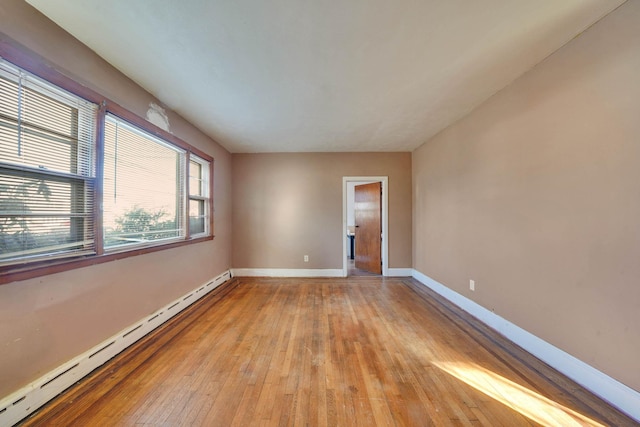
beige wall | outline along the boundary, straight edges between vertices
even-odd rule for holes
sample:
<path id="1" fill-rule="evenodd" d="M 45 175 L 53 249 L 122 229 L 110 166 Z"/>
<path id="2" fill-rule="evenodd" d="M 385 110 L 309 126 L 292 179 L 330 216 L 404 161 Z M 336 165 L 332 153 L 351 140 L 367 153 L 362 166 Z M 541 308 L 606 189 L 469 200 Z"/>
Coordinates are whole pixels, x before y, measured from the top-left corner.
<path id="1" fill-rule="evenodd" d="M 171 129 L 174 134 L 211 155 L 215 158 L 215 240 L 33 279 L 0 286 L 0 397 L 12 392 L 86 350 L 173 300 L 230 268 L 231 236 L 231 207 L 230 198 L 231 158 L 230 154 L 176 114 L 168 112 Z M 0 29 L 4 34 L 43 56 L 56 67 L 144 118 L 150 102 L 159 102 L 21 0 L 3 0 L 0 4 Z"/>
<path id="2" fill-rule="evenodd" d="M 233 229 L 234 242 L 232 263 L 235 268 L 335 269 L 341 269 L 343 265 L 342 254 L 343 176 L 389 176 L 389 267 L 394 268 L 411 268 L 411 153 L 299 153 L 294 154 L 236 154 L 232 155 L 233 210 L 234 214 Z M 309 254 L 309 263 L 303 262 L 303 254 Z"/>
<path id="3" fill-rule="evenodd" d="M 479 303 L 479 304 L 635 389 L 640 391 L 640 332 L 640 106 L 640 2 L 628 2 L 463 119 L 413 152 L 414 268 Z M 469 291 L 469 279 L 476 280 L 476 292 Z"/>

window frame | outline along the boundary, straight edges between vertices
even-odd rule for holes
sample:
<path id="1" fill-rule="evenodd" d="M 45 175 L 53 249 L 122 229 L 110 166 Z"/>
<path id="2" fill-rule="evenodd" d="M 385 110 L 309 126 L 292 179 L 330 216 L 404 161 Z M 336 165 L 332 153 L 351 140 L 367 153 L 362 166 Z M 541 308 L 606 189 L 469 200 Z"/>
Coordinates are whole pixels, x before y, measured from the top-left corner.
<path id="1" fill-rule="evenodd" d="M 0 76 L 8 81 L 14 83 L 19 93 L 24 91 L 25 99 L 21 101 L 18 94 L 15 123 L 18 136 L 18 147 L 20 147 L 20 134 L 39 134 L 41 139 L 47 141 L 44 159 L 51 160 L 50 154 L 56 150 L 48 145 L 52 140 L 72 138 L 76 141 L 75 149 L 70 147 L 68 162 L 70 170 L 61 170 L 56 167 L 35 166 L 32 162 L 22 163 L 10 158 L 0 163 L 1 175 L 19 177 L 51 183 L 67 183 L 70 189 L 69 200 L 69 212 L 43 210 L 33 213 L 16 214 L 15 218 L 37 218 L 48 219 L 69 217 L 69 231 L 72 235 L 74 228 L 78 229 L 77 224 L 90 224 L 83 226 L 82 238 L 70 242 L 57 245 L 9 253 L 15 256 L 0 260 L 0 268 L 10 268 L 17 264 L 36 263 L 40 261 L 60 259 L 91 255 L 95 253 L 95 243 L 93 235 L 95 215 L 93 211 L 95 204 L 82 202 L 78 205 L 71 194 L 80 193 L 92 200 L 95 194 L 95 128 L 82 126 L 82 122 L 97 120 L 98 105 L 63 89 L 40 78 L 34 79 L 34 74 L 23 68 L 19 67 L 5 59 L 5 64 L 0 69 Z M 49 100 L 54 103 L 53 108 L 66 107 L 76 110 L 76 123 L 72 128 L 78 133 L 73 135 L 60 133 L 59 129 L 49 128 L 39 123 L 24 121 L 24 114 L 30 116 L 39 109 L 30 108 L 30 112 L 21 111 L 21 103 L 29 104 L 26 98 L 28 93 L 36 93 L 32 97 Z M 5 116 L 5 120 L 11 124 L 13 116 Z M 80 213 L 72 211 L 79 206 L 83 208 Z M 12 259 L 23 261 L 11 263 Z M 86 138 L 80 135 L 87 131 Z M 34 142 L 24 142 L 29 145 Z"/>
<path id="2" fill-rule="evenodd" d="M 0 285 L 112 261 L 192 244 L 213 240 L 214 236 L 213 202 L 214 198 L 213 186 L 214 158 L 172 134 L 160 128 L 85 85 L 78 80 L 61 73 L 43 58 L 20 45 L 4 38 L 0 38 L 0 57 L 14 65 L 45 81 L 87 101 L 95 103 L 99 106 L 96 123 L 94 147 L 95 182 L 93 188 L 94 213 L 93 217 L 95 254 L 72 256 L 68 258 L 20 263 L 0 267 Z M 185 168 L 184 213 L 186 232 L 183 240 L 175 241 L 111 252 L 105 252 L 103 238 L 103 216 L 101 206 L 103 198 L 104 162 L 104 127 L 107 112 L 167 143 L 185 151 Z M 188 203 L 189 199 L 189 171 L 191 154 L 209 162 L 208 213 L 208 235 L 199 234 L 191 237 L 189 231 Z"/>
<path id="3" fill-rule="evenodd" d="M 134 133 L 148 141 L 163 146 L 177 154 L 181 164 L 176 171 L 177 175 L 173 176 L 174 182 L 180 182 L 180 189 L 175 191 L 180 201 L 176 207 L 176 211 L 178 218 L 178 235 L 164 239 L 152 240 L 141 242 L 107 246 L 103 240 L 103 248 L 106 253 L 135 250 L 135 249 L 150 246 L 163 245 L 190 239 L 190 236 L 187 234 L 188 220 L 185 216 L 184 204 L 187 196 L 189 167 L 188 156 L 189 151 L 168 142 L 150 133 L 144 129 L 120 118 L 112 114 L 107 111 L 105 125 L 109 121 L 123 127 L 123 130 Z M 103 206 L 102 213 L 104 219 L 105 213 L 105 201 L 103 197 Z M 103 178 L 102 182 L 104 191 L 104 185 L 105 181 Z M 107 236 L 103 231 L 103 239 Z M 106 153 L 106 146 L 102 153 Z M 106 161 L 101 164 L 105 166 Z M 104 228 L 104 220 L 102 224 Z M 104 134 L 106 138 L 106 131 Z"/>
<path id="4" fill-rule="evenodd" d="M 213 214 L 212 210 L 211 197 L 212 196 L 211 187 L 213 173 L 212 166 L 212 161 L 206 159 L 196 155 L 188 151 L 187 158 L 187 187 L 185 192 L 186 196 L 186 214 L 187 226 L 186 233 L 189 238 L 196 238 L 206 236 L 212 233 L 213 225 L 212 218 Z M 204 222 L 204 232 L 193 235 L 190 222 L 191 218 L 190 213 L 190 204 L 191 200 L 203 202 L 204 206 L 204 212 L 203 216 Z M 190 187 L 191 181 L 191 162 L 199 164 L 202 176 L 200 193 L 207 193 L 205 189 L 209 189 L 208 194 L 203 194 L 197 195 L 193 194 Z"/>

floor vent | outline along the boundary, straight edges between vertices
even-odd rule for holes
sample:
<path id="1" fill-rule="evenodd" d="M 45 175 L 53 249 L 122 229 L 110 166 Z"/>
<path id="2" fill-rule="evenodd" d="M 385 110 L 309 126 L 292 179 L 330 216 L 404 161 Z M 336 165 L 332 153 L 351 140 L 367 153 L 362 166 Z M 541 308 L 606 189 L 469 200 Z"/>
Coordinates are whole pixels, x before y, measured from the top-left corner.
<path id="1" fill-rule="evenodd" d="M 5 397 L 0 400 L 0 426 L 11 426 L 23 419 L 98 367 L 183 310 L 232 277 L 228 271 L 219 276 L 176 300 L 141 320 L 139 324 L 127 328 L 43 376 L 25 387 Z"/>

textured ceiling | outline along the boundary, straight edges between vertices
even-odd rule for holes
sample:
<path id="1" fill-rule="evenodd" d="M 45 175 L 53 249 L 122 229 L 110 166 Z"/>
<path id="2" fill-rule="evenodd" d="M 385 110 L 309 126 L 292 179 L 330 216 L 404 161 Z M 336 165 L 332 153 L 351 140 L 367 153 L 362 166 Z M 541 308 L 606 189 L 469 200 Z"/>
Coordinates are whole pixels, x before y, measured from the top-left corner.
<path id="1" fill-rule="evenodd" d="M 152 94 L 232 152 L 411 151 L 460 118 L 626 0 L 344 0 L 340 1 L 260 0 L 26 0 Z"/>

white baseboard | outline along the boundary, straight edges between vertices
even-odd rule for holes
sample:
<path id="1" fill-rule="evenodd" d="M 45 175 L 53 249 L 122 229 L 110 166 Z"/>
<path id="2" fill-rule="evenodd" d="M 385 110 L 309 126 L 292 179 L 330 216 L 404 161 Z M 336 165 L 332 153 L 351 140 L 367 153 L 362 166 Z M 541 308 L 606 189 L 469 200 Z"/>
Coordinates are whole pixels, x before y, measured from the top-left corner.
<path id="1" fill-rule="evenodd" d="M 412 277 L 414 269 L 410 268 L 388 268 L 387 274 L 388 273 L 387 277 Z"/>
<path id="2" fill-rule="evenodd" d="M 116 355 L 220 285 L 231 278 L 230 272 L 226 271 L 220 275 L 132 325 L 80 355 L 67 362 L 26 386 L 5 397 L 0 400 L 0 426 L 12 426 L 36 410 L 47 402 Z"/>
<path id="3" fill-rule="evenodd" d="M 233 276 L 244 277 L 297 277 L 301 278 L 314 277 L 344 277 L 344 273 L 342 269 L 281 269 L 259 268 L 240 268 L 231 270 Z M 413 272 L 413 268 L 388 268 L 388 277 L 412 277 Z"/>
<path id="4" fill-rule="evenodd" d="M 343 269 L 283 269 L 261 268 L 240 268 L 231 270 L 233 277 L 297 277 L 301 278 L 316 277 L 343 277 Z"/>
<path id="5" fill-rule="evenodd" d="M 458 293 L 414 269 L 412 277 L 420 282 L 500 333 L 516 344 L 595 394 L 635 420 L 640 422 L 640 393 L 612 378 L 600 371 L 541 339 Z"/>

